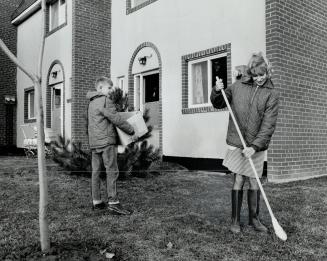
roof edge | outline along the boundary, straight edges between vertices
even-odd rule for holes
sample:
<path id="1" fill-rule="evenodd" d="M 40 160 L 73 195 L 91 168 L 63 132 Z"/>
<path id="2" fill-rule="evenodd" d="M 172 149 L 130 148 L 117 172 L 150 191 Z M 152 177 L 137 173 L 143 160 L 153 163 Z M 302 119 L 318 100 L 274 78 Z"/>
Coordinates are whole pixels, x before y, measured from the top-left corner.
<path id="1" fill-rule="evenodd" d="M 36 12 L 41 8 L 41 0 L 33 0 L 28 3 L 27 3 L 24 1 L 22 2 L 20 6 L 16 9 L 11 18 L 12 21 L 11 22 L 12 24 L 17 26 L 18 25 L 24 21 Z"/>

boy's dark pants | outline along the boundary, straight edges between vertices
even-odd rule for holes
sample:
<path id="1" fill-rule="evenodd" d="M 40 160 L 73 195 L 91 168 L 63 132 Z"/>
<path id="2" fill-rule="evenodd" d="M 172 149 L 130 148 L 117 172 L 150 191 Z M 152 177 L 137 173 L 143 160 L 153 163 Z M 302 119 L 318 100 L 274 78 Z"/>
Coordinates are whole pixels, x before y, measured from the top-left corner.
<path id="1" fill-rule="evenodd" d="M 119 174 L 118 166 L 117 161 L 117 146 L 109 145 L 100 149 L 96 149 L 92 150 L 92 196 L 93 200 L 101 200 L 100 185 L 101 184 L 100 175 L 102 168 L 102 162 L 104 166 L 106 171 L 106 184 L 108 199 L 109 202 L 114 202 L 118 201 L 117 194 L 116 184 Z"/>

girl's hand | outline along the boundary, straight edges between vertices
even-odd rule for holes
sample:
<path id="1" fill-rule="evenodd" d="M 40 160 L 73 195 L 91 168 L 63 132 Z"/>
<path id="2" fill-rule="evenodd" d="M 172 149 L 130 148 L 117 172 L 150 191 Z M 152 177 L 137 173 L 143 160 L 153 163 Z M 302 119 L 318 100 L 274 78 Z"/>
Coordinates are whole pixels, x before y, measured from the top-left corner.
<path id="1" fill-rule="evenodd" d="M 216 82 L 215 89 L 216 91 L 220 91 L 220 90 L 224 89 L 224 83 L 223 85 L 222 79 L 220 79 L 217 75 L 216 77 Z"/>
<path id="2" fill-rule="evenodd" d="M 250 158 L 255 152 L 255 150 L 251 147 L 247 147 L 241 152 L 243 153 L 245 157 Z"/>

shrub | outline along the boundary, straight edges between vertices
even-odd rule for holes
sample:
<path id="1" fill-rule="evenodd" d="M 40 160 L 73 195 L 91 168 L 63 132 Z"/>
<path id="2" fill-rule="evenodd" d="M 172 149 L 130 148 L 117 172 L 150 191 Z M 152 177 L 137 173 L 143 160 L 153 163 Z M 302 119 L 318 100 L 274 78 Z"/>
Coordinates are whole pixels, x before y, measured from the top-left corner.
<path id="1" fill-rule="evenodd" d="M 161 159 L 160 150 L 152 145 L 149 145 L 147 139 L 151 137 L 153 128 L 151 125 L 148 125 L 148 133 L 141 137 L 135 142 L 127 146 L 124 153 L 118 155 L 118 165 L 120 172 L 120 178 L 125 179 L 130 176 L 141 177 L 145 177 L 152 163 Z M 91 171 L 91 153 L 82 149 L 81 143 L 75 143 L 60 136 L 57 141 L 52 142 L 51 146 L 53 153 L 53 160 L 65 169 L 69 171 L 73 174 L 82 175 L 90 175 Z M 124 94 L 122 90 L 117 88 L 111 93 L 110 97 L 113 101 L 118 112 L 131 111 L 132 107 L 129 106 L 127 94 Z M 149 114 L 149 110 L 145 110 L 143 116 L 143 117 L 147 124 L 150 118 Z"/>

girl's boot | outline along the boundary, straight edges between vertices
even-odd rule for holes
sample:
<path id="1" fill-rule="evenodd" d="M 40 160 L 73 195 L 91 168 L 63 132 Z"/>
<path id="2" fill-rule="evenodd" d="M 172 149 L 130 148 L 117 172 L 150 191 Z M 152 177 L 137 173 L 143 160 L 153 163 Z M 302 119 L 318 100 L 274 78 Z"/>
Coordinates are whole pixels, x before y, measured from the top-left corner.
<path id="1" fill-rule="evenodd" d="M 249 225 L 254 227 L 255 230 L 261 232 L 267 233 L 268 229 L 260 222 L 259 217 L 260 196 L 260 190 L 248 190 L 248 199 L 249 219 Z"/>
<path id="2" fill-rule="evenodd" d="M 231 197 L 232 195 L 232 221 L 230 229 L 232 233 L 239 233 L 241 232 L 240 225 L 240 214 L 242 205 L 243 195 L 243 190 L 232 190 Z"/>

